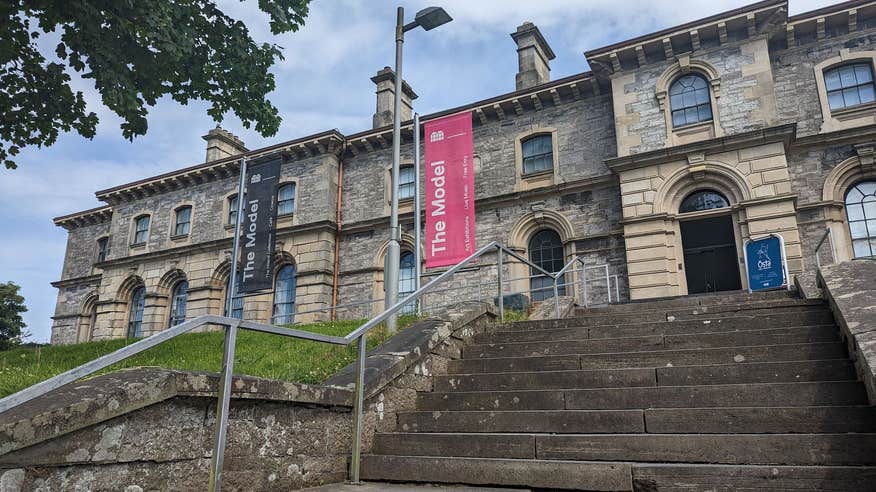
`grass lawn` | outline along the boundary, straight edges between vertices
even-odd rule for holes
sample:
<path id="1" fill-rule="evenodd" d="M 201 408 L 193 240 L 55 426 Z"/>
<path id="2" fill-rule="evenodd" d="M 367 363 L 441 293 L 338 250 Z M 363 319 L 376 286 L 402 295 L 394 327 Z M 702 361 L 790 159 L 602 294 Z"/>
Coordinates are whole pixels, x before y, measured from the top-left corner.
<path id="1" fill-rule="evenodd" d="M 273 379 L 315 384 L 322 382 L 355 359 L 356 349 L 355 344 L 345 347 L 240 329 L 237 336 L 234 373 Z M 77 344 L 13 349 L 0 352 L 0 398 L 8 395 L 128 345 L 138 339 L 115 339 Z M 100 374 L 124 368 L 152 366 L 184 370 L 220 371 L 224 338 L 224 332 L 187 333 L 105 369 Z M 344 337 L 368 320 L 348 320 L 334 322 L 294 325 L 296 329 Z M 369 332 L 367 343 L 369 350 L 384 342 L 388 337 L 385 327 L 381 325 Z M 526 312 L 506 310 L 505 321 L 526 320 Z M 402 315 L 398 325 L 402 329 L 418 319 L 413 315 Z"/>
<path id="2" fill-rule="evenodd" d="M 356 349 L 355 344 L 345 347 L 240 329 L 237 336 L 234 373 L 306 383 L 320 383 L 355 359 Z M 13 349 L 0 352 L 0 397 L 6 396 L 36 383 L 73 368 L 132 343 L 138 339 L 116 339 L 77 344 Z M 131 358 L 104 369 L 99 374 L 125 368 L 149 366 L 188 370 L 221 371 L 224 332 L 213 332 L 184 334 Z M 296 325 L 296 329 L 338 336 L 344 336 L 362 325 L 366 320 L 344 321 Z M 367 339 L 368 350 L 388 339 L 385 327 L 379 326 L 369 332 Z M 416 320 L 415 315 L 400 316 L 399 327 L 406 327 Z"/>

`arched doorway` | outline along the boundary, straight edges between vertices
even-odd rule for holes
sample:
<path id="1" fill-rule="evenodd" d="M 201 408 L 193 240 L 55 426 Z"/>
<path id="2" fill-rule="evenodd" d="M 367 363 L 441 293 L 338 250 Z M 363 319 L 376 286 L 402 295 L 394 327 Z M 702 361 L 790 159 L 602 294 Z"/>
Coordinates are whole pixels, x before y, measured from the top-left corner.
<path id="1" fill-rule="evenodd" d="M 530 261 L 541 268 L 548 272 L 557 272 L 563 268 L 565 259 L 563 244 L 558 233 L 549 229 L 545 229 L 538 232 L 530 239 L 528 251 Z M 530 275 L 534 277 L 530 279 L 530 285 L 532 301 L 541 301 L 554 296 L 553 287 L 553 279 L 545 276 L 535 276 L 541 273 L 534 269 L 530 269 Z M 565 296 L 564 277 L 559 277 L 558 282 L 558 295 Z"/>
<path id="2" fill-rule="evenodd" d="M 679 215 L 685 274 L 688 294 L 735 290 L 741 289 L 741 283 L 733 220 L 729 212 L 730 203 L 725 196 L 715 190 L 698 190 L 686 196 L 679 207 Z M 721 214 L 709 213 L 704 216 L 701 212 L 727 208 L 727 213 Z"/>

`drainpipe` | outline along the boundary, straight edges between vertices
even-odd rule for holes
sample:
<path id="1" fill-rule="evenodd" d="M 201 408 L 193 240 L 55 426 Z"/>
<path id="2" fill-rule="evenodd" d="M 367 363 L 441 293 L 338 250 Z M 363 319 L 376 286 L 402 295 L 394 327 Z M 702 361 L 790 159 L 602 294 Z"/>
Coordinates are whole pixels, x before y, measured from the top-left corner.
<path id="1" fill-rule="evenodd" d="M 342 225 L 342 203 L 344 162 L 343 158 L 346 148 L 346 141 L 342 147 L 338 163 L 338 174 L 336 214 L 336 234 L 334 248 L 333 284 L 332 297 L 331 321 L 335 321 L 337 317 L 336 307 L 337 305 L 339 285 L 339 249 L 341 237 Z"/>

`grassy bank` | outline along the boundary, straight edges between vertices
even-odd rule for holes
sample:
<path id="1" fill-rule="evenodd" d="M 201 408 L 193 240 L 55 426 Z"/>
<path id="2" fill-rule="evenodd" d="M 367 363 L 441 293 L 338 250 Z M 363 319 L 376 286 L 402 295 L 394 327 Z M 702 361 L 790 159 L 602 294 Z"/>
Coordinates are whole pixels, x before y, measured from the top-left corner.
<path id="1" fill-rule="evenodd" d="M 318 384 L 355 359 L 355 344 L 344 347 L 262 333 L 240 330 L 238 334 L 236 346 L 235 373 L 275 379 Z M 118 339 L 69 345 L 14 349 L 0 352 L 0 398 L 68 370 L 134 342 L 137 339 Z M 221 368 L 224 334 L 220 332 L 184 334 L 131 358 L 109 367 L 103 373 L 125 368 L 149 366 L 188 370 L 197 370 L 218 372 Z M 296 329 L 343 337 L 363 324 L 364 319 L 302 325 L 295 325 Z M 368 334 L 367 343 L 369 350 L 388 338 L 384 327 L 377 327 Z M 416 320 L 415 316 L 401 316 L 400 326 L 404 327 Z"/>

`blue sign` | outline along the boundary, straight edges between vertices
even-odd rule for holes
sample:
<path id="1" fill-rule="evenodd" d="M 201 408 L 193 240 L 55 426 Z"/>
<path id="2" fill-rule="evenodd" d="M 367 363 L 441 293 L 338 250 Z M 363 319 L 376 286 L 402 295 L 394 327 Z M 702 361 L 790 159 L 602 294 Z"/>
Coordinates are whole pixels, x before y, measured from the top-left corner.
<path id="1" fill-rule="evenodd" d="M 747 268 L 749 291 L 757 291 L 780 288 L 785 285 L 783 248 L 783 242 L 780 236 L 772 235 L 762 239 L 748 241 L 745 247 L 745 256 Z"/>

